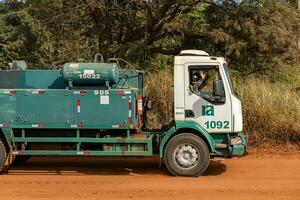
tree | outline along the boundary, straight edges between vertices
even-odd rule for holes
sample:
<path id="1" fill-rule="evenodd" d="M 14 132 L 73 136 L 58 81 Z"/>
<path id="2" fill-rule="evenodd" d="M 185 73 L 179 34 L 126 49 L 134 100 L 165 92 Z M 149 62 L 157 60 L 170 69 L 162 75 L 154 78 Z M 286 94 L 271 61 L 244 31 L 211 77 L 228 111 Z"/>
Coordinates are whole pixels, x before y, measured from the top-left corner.
<path id="1" fill-rule="evenodd" d="M 270 1 L 266 1 L 261 4 L 245 3 L 239 5 L 232 1 L 227 1 L 220 5 L 211 4 L 207 11 L 207 20 L 211 23 L 208 32 L 210 38 L 207 45 L 212 45 L 211 48 L 214 54 L 222 55 L 228 58 L 229 62 L 240 72 L 246 74 L 258 72 L 266 72 L 273 69 L 281 63 L 290 63 L 295 62 L 297 54 L 297 36 L 299 25 L 299 16 L 294 8 L 285 3 Z"/>
<path id="2" fill-rule="evenodd" d="M 40 32 L 41 30 L 38 24 L 34 23 L 33 19 L 27 12 L 23 10 L 23 5 L 14 3 L 14 4 L 5 5 L 1 5 L 0 26 L 0 51 L 2 54 L 2 58 L 0 61 L 0 65 L 6 65 L 14 59 L 25 59 L 31 63 L 40 63 L 42 60 L 43 49 L 41 48 L 41 44 L 43 39 L 40 37 Z"/>
<path id="3" fill-rule="evenodd" d="M 105 57 L 122 57 L 145 69 L 156 65 L 171 63 L 171 56 L 176 55 L 183 49 L 202 49 L 212 54 L 227 57 L 235 69 L 245 74 L 268 71 L 280 63 L 293 63 L 296 57 L 295 44 L 299 23 L 299 18 L 295 8 L 286 3 L 268 0 L 245 0 L 240 5 L 231 0 L 224 0 L 220 3 L 216 4 L 208 0 L 154 0 L 150 1 L 138 0 L 127 1 L 121 0 L 80 0 L 76 1 L 70 0 L 28 0 L 21 2 L 11 0 L 0 3 L 0 65 L 6 65 L 14 59 L 24 59 L 33 67 L 39 67 L 48 64 L 58 66 L 66 62 L 76 62 L 80 59 L 90 61 L 95 53 L 101 52 Z"/>
<path id="4" fill-rule="evenodd" d="M 5 20 L 7 15 L 15 15 L 22 12 L 31 23 L 27 23 L 28 29 L 28 34 L 34 34 L 37 41 L 29 45 L 24 43 L 21 45 L 23 49 L 27 49 L 35 44 L 34 48 L 27 51 L 23 51 L 24 55 L 15 49 L 8 49 L 9 54 L 5 54 L 2 63 L 6 63 L 13 58 L 21 58 L 26 60 L 31 64 L 37 66 L 51 60 L 53 65 L 58 65 L 68 61 L 76 61 L 80 58 L 90 60 L 93 54 L 99 52 L 103 53 L 106 57 L 122 57 L 137 63 L 144 62 L 152 58 L 156 53 L 171 54 L 177 54 L 183 45 L 185 45 L 189 38 L 184 30 L 191 30 L 183 24 L 192 24 L 186 18 L 200 3 L 205 1 L 195 0 L 180 1 L 180 0 L 149 1 L 133 0 L 135 1 L 83 0 L 76 1 L 66 0 L 46 0 L 42 1 L 34 0 L 28 0 L 24 3 L 18 3 L 17 13 L 12 13 L 12 8 L 16 1 L 5 2 L 5 6 L 9 7 L 7 13 L 0 15 Z M 37 51 L 40 57 L 33 60 L 25 55 L 32 56 L 33 51 Z M 8 45 L 12 44 L 12 40 L 6 40 Z M 13 26 L 13 30 L 16 31 L 18 27 Z M 2 26 L 10 27 L 9 23 Z M 20 25 L 26 23 L 21 21 Z"/>

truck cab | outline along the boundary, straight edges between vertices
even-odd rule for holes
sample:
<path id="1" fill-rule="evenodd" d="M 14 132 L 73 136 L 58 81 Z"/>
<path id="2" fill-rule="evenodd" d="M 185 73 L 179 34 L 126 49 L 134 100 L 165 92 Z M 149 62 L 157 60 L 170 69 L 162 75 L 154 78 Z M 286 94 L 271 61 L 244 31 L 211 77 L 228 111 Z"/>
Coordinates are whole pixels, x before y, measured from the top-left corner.
<path id="1" fill-rule="evenodd" d="M 165 154 L 164 159 L 169 170 L 175 174 L 179 174 L 194 175 L 203 173 L 209 164 L 200 164 L 209 162 L 207 157 L 224 157 L 241 156 L 245 154 L 246 148 L 246 140 L 242 133 L 243 125 L 241 103 L 235 92 L 229 72 L 228 65 L 224 58 L 211 56 L 206 52 L 199 50 L 184 50 L 177 56 L 175 56 L 174 67 L 174 116 L 175 126 L 173 131 L 165 136 L 172 138 L 167 143 L 168 148 L 165 148 Z M 166 154 L 174 155 L 172 160 Z"/>
<path id="2" fill-rule="evenodd" d="M 224 58 L 220 57 L 211 57 L 206 53 L 202 51 L 192 50 L 193 51 L 185 50 L 187 51 L 182 51 L 180 55 L 175 57 L 174 76 L 174 111 L 175 121 L 193 121 L 205 129 L 209 133 L 237 133 L 242 132 L 242 116 L 241 103 L 234 91 L 233 85 L 229 73 L 228 66 Z M 202 83 L 201 88 L 195 88 L 197 81 Z M 200 73 L 204 74 L 203 80 L 198 80 L 202 77 L 198 77 Z"/>

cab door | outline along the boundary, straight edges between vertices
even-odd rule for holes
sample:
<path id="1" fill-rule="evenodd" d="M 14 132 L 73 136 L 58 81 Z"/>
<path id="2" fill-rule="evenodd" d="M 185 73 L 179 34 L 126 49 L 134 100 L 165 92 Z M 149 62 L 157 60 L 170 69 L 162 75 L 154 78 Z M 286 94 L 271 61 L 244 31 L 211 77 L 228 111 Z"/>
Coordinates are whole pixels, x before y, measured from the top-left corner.
<path id="1" fill-rule="evenodd" d="M 226 84 L 225 77 L 226 77 L 223 71 L 220 67 L 221 65 L 218 63 L 206 63 L 208 64 L 203 63 L 199 64 L 195 63 L 185 64 L 185 120 L 194 121 L 196 122 L 206 130 L 210 133 L 227 133 L 232 131 L 232 123 L 231 102 L 228 88 Z M 194 75 L 205 74 L 206 82 L 199 88 L 199 92 L 194 86 L 195 84 Z M 218 82 L 222 81 L 224 90 L 224 95 L 220 96 L 215 96 L 214 89 L 214 83 Z"/>

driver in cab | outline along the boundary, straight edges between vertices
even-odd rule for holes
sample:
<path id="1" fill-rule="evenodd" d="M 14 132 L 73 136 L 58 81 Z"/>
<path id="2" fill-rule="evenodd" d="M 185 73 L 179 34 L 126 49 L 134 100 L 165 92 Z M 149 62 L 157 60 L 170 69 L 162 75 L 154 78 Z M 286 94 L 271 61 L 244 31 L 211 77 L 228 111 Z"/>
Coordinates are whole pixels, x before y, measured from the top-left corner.
<path id="1" fill-rule="evenodd" d="M 200 72 L 195 72 L 192 76 L 192 80 L 191 89 L 192 91 L 199 94 L 201 91 L 207 84 L 208 77 L 206 72 L 202 70 L 198 71 Z"/>

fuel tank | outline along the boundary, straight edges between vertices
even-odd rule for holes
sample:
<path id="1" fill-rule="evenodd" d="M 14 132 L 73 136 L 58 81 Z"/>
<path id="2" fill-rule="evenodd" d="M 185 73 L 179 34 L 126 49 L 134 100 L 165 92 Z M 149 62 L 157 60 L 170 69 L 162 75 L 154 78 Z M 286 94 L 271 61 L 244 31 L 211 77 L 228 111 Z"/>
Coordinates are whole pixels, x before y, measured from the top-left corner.
<path id="1" fill-rule="evenodd" d="M 108 84 L 110 86 L 115 84 L 119 82 L 120 76 L 120 69 L 117 64 L 113 63 L 66 63 L 63 67 L 63 76 L 65 81 L 69 83 L 71 82 L 74 86 L 88 85 L 95 86 L 104 86 Z"/>

